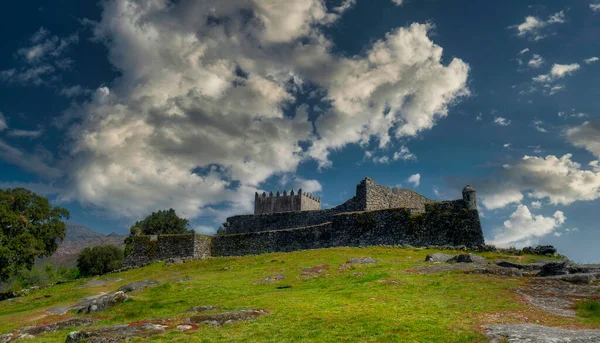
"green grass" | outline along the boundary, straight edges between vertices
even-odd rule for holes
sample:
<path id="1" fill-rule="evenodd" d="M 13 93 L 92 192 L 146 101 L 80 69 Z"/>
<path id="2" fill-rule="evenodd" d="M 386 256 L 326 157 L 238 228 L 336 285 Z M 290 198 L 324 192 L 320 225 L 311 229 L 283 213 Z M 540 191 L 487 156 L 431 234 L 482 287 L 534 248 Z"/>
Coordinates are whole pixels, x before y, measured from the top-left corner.
<path id="1" fill-rule="evenodd" d="M 600 323 L 600 302 L 592 300 L 583 300 L 585 301 L 580 301 L 576 303 L 577 315 L 581 317 L 587 318 Z"/>
<path id="2" fill-rule="evenodd" d="M 122 278 L 123 280 L 98 287 L 82 287 L 84 280 L 43 289 L 16 300 L 0 302 L 0 334 L 22 327 L 63 318 L 46 316 L 44 310 L 53 307 L 75 303 L 82 297 L 115 290 L 122 284 L 153 278 L 162 284 L 133 294 L 133 298 L 108 310 L 90 315 L 103 320 L 97 326 L 127 323 L 152 318 L 186 318 L 186 309 L 199 305 L 212 305 L 221 307 L 223 311 L 243 309 L 264 309 L 270 312 L 254 321 L 228 324 L 220 328 L 203 325 L 197 330 L 185 332 L 170 331 L 152 338 L 152 342 L 445 342 L 488 342 L 479 331 L 480 319 L 484 313 L 521 310 L 525 307 L 519 303 L 510 289 L 522 284 L 522 280 L 488 275 L 466 274 L 455 272 L 430 275 L 414 273 L 413 268 L 429 263 L 422 262 L 426 255 L 438 251 L 429 249 L 407 249 L 387 247 L 323 249 L 232 258 L 216 258 L 166 267 L 159 263 L 121 273 L 107 275 L 101 278 Z M 350 258 L 370 256 L 381 262 L 370 265 L 355 265 L 353 269 L 339 274 L 337 267 Z M 321 264 L 328 264 L 332 267 L 323 273 L 328 276 L 304 280 L 300 278 L 302 268 L 315 266 Z M 497 253 L 482 253 L 488 260 L 501 259 L 524 262 L 548 258 L 536 256 L 503 256 Z M 40 335 L 35 342 L 62 342 L 71 328 L 59 332 Z M 284 280 L 270 284 L 252 284 L 256 281 L 279 273 L 286 275 Z M 183 277 L 191 277 L 187 282 L 172 282 Z M 282 285 L 292 287 L 277 290 Z M 234 266 L 229 270 L 223 270 L 228 266 Z"/>

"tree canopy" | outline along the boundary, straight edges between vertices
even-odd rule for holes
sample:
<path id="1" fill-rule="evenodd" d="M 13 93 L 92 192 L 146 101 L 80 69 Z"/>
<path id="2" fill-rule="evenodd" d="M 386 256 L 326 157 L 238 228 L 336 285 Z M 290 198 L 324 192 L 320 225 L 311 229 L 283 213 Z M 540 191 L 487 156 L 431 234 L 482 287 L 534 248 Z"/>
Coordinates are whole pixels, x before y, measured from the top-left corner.
<path id="1" fill-rule="evenodd" d="M 4 281 L 12 274 L 23 268 L 31 270 L 37 257 L 46 257 L 52 255 L 58 247 L 58 239 L 65 239 L 65 226 L 63 219 L 69 219 L 69 213 L 65 208 L 51 206 L 49 201 L 44 197 L 38 195 L 29 190 L 22 188 L 0 190 L 0 280 Z"/>
<path id="2" fill-rule="evenodd" d="M 174 209 L 167 210 L 161 210 L 153 213 L 141 221 L 137 221 L 130 229 L 131 233 L 134 234 L 139 230 L 141 234 L 146 235 L 169 234 L 180 234 L 193 232 L 194 231 L 189 229 L 189 221 L 186 219 L 178 217 Z"/>
<path id="3" fill-rule="evenodd" d="M 104 245 L 106 246 L 87 247 L 79 255 L 77 261 L 77 266 L 81 275 L 86 276 L 99 275 L 104 274 L 117 269 L 122 268 L 124 260 L 124 253 L 122 249 L 112 245 Z"/>

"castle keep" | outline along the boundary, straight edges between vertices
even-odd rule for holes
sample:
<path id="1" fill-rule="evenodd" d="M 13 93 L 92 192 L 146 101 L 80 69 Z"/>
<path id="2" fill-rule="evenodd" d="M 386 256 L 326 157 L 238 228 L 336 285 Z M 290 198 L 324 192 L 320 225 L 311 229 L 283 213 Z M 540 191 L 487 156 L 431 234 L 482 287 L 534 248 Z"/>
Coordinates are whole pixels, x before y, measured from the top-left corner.
<path id="1" fill-rule="evenodd" d="M 321 200 L 301 190 L 273 194 L 255 193 L 254 214 L 229 217 L 224 224 L 225 234 L 214 236 L 188 234 L 182 235 L 135 236 L 130 251 L 125 260 L 125 266 L 143 265 L 152 261 L 170 258 L 187 258 L 202 259 L 211 256 L 232 256 L 344 246 L 395 245 L 427 246 L 432 245 L 463 245 L 471 247 L 483 245 L 484 241 L 476 203 L 476 191 L 470 186 L 464 187 L 461 199 L 446 201 L 436 201 L 425 197 L 411 190 L 387 187 L 379 185 L 369 178 L 365 178 L 356 187 L 355 196 L 338 206 L 321 210 Z"/>

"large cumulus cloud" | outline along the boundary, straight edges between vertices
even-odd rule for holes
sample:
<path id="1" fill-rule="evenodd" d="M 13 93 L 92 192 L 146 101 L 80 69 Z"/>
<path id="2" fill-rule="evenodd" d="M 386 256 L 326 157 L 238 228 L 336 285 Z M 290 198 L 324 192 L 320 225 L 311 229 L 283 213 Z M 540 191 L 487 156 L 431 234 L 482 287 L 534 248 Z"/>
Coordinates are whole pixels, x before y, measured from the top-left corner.
<path id="1" fill-rule="evenodd" d="M 446 116 L 450 105 L 469 92 L 466 86 L 469 67 L 456 57 L 447 66 L 441 63 L 442 49 L 428 38 L 431 25 L 417 24 L 392 30 L 369 47 L 364 55 L 347 57 L 333 53 L 333 43 L 323 33 L 323 27 L 334 24 L 355 1 L 344 1 L 340 7 L 328 9 L 321 0 L 298 0 L 292 11 L 277 0 L 223 1 L 114 0 L 103 3 L 102 19 L 93 25 L 94 38 L 108 47 L 110 63 L 122 73 L 117 79 L 97 90 L 87 101 L 73 105 L 62 120 L 71 122 L 68 145 L 71 169 L 68 174 L 70 189 L 62 196 L 102 208 L 123 216 L 137 216 L 159 208 L 172 207 L 190 218 L 206 215 L 218 216 L 251 210 L 253 193 L 271 176 L 293 174 L 302 161 L 315 158 L 323 168 L 330 165 L 329 152 L 352 143 L 365 143 L 375 137 L 383 148 L 395 137 L 412 136 L 432 127 L 437 119 Z M 312 107 L 297 100 L 308 92 L 328 110 L 313 114 Z"/>

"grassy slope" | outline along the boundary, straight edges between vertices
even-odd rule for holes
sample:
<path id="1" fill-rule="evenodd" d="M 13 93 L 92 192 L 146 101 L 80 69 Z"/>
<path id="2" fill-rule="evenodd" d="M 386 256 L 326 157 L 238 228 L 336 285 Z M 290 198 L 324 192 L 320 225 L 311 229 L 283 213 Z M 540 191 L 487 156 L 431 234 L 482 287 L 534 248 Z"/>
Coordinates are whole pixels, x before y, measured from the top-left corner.
<path id="1" fill-rule="evenodd" d="M 183 333 L 174 331 L 153 338 L 152 342 L 369 342 L 486 342 L 484 336 L 479 332 L 481 325 L 502 314 L 506 317 L 527 310 L 529 316 L 539 314 L 541 319 L 557 324 L 599 326 L 588 319 L 560 319 L 526 308 L 509 289 L 519 285 L 523 280 L 495 276 L 454 273 L 427 275 L 414 273 L 411 269 L 424 264 L 424 257 L 435 250 L 374 247 L 324 249 L 233 258 L 218 258 L 165 267 L 161 262 L 142 268 L 103 277 L 124 279 L 101 287 L 80 287 L 85 281 L 61 285 L 35 292 L 22 299 L 0 303 L 0 334 L 22 326 L 51 321 L 69 316 L 47 316 L 43 309 L 75 303 L 81 297 L 105 291 L 114 291 L 122 284 L 147 279 L 159 280 L 162 285 L 133 294 L 134 298 L 122 304 L 93 316 L 104 319 L 99 325 L 125 323 L 152 318 L 185 318 L 187 308 L 198 305 L 214 305 L 226 310 L 249 309 L 268 309 L 271 313 L 255 321 L 229 324 L 217 329 L 203 324 L 198 330 Z M 370 256 L 381 261 L 374 265 L 360 265 L 339 275 L 337 267 L 349 258 Z M 328 264 L 332 267 L 327 273 L 332 276 L 305 280 L 299 279 L 303 268 L 319 264 Z M 70 329 L 40 336 L 35 341 L 42 342 L 63 342 Z M 489 260 L 501 258 L 525 262 L 538 258 L 533 256 L 501 256 L 491 253 L 484 253 Z M 285 280 L 271 284 L 256 285 L 252 282 L 283 272 Z M 168 281 L 187 276 L 192 277 L 190 281 L 177 283 Z M 385 284 L 379 280 L 397 279 L 401 284 Z M 291 285 L 292 289 L 276 289 L 283 285 Z M 229 270 L 222 270 L 227 266 L 234 266 Z"/>

